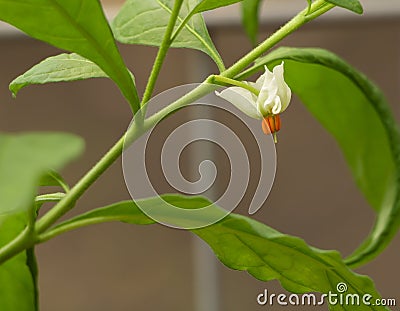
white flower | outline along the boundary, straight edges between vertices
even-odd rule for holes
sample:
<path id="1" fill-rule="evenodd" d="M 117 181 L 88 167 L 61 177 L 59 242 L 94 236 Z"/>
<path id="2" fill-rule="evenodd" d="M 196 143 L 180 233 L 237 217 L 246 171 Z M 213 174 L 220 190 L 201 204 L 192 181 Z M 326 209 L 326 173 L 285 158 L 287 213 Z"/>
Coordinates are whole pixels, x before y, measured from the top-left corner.
<path id="1" fill-rule="evenodd" d="M 243 112 L 252 118 L 261 119 L 282 113 L 289 105 L 291 98 L 291 91 L 284 79 L 284 62 L 274 68 L 271 73 L 265 65 L 265 73 L 258 78 L 256 82 L 242 82 L 254 89 L 257 92 L 252 92 L 249 90 L 242 87 L 230 87 L 220 92 L 216 92 L 216 95 L 230 102 Z M 254 93 L 259 93 L 258 96 Z"/>

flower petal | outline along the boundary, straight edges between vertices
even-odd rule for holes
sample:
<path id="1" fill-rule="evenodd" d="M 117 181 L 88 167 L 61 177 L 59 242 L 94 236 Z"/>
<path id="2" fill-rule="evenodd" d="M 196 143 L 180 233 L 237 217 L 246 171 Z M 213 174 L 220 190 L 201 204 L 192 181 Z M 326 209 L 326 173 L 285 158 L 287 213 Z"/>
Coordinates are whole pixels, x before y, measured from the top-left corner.
<path id="1" fill-rule="evenodd" d="M 275 101 L 279 91 L 277 82 L 273 74 L 269 70 L 265 65 L 265 72 L 263 81 L 263 85 L 261 86 L 260 93 L 257 100 L 256 104 L 258 109 L 263 116 L 271 114 L 274 106 L 275 105 Z M 256 83 L 261 82 L 261 79 L 258 79 Z"/>
<path id="2" fill-rule="evenodd" d="M 273 72 L 278 88 L 278 95 L 280 98 L 282 107 L 280 112 L 283 112 L 288 106 L 291 100 L 291 90 L 287 84 L 284 79 L 284 62 L 281 63 L 281 64 L 275 67 L 274 66 Z"/>
<path id="3" fill-rule="evenodd" d="M 231 87 L 225 89 L 221 92 L 215 92 L 217 96 L 218 96 L 230 102 L 240 110 L 249 116 L 256 119 L 262 119 L 262 115 L 258 111 L 256 107 L 254 98 L 253 94 L 249 91 L 239 87 Z"/>
<path id="4" fill-rule="evenodd" d="M 282 104 L 281 100 L 279 96 L 275 97 L 275 99 L 274 104 L 271 110 L 272 114 L 276 115 L 282 112 L 283 111 L 282 108 Z"/>
<path id="5" fill-rule="evenodd" d="M 269 71 L 269 69 L 265 66 L 264 65 L 265 70 L 264 74 L 263 74 L 257 79 L 255 83 L 252 83 L 255 85 L 253 85 L 256 89 L 261 90 L 264 84 L 267 83 L 273 79 L 273 73 Z"/>

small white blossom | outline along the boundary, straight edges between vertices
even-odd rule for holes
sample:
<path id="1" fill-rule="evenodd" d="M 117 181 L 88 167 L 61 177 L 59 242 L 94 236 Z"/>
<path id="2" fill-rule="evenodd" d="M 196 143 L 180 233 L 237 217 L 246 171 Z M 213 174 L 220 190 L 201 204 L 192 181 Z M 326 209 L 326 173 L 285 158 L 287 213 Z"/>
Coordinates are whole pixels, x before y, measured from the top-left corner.
<path id="1" fill-rule="evenodd" d="M 256 82 L 243 82 L 255 89 L 259 92 L 258 96 L 249 90 L 241 87 L 230 87 L 220 92 L 216 92 L 216 95 L 230 102 L 243 112 L 252 118 L 261 119 L 273 115 L 277 115 L 283 112 L 288 106 L 291 100 L 291 90 L 284 80 L 284 62 L 274 68 L 271 73 L 265 65 L 265 73 L 258 78 Z"/>

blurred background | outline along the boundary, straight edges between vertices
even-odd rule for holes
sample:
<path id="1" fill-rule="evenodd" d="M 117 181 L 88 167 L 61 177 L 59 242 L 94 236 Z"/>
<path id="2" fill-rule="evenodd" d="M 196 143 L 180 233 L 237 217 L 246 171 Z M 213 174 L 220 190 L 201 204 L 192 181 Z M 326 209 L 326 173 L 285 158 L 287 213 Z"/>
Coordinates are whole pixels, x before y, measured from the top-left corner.
<path id="1" fill-rule="evenodd" d="M 277 282 L 263 283 L 252 278 L 244 272 L 232 271 L 210 257 L 192 234 L 156 225 L 142 227 L 115 223 L 94 226 L 66 234 L 37 247 L 40 272 L 40 302 L 43 311 L 90 310 L 140 311 L 161 310 L 233 310 L 262 310 L 267 308 L 256 305 L 256 296 L 266 289 L 275 293 L 285 292 Z M 300 236 L 309 244 L 324 249 L 338 249 L 344 257 L 357 247 L 372 226 L 374 215 L 354 184 L 341 154 L 334 141 L 295 98 L 289 110 L 285 113 L 277 147 L 278 167 L 275 184 L 265 205 L 254 217 L 284 233 Z M 120 136 L 129 125 L 130 111 L 116 87 L 108 80 L 101 79 L 26 88 L 13 100 L 8 90 L 8 84 L 12 79 L 43 59 L 60 52 L 46 44 L 30 39 L 1 24 L 0 29 L 0 130 L 9 132 L 30 131 L 66 131 L 82 136 L 86 142 L 86 152 L 82 157 L 64 170 L 66 178 L 72 184 L 78 180 Z M 364 18 L 340 9 L 306 26 L 283 42 L 287 46 L 317 46 L 332 50 L 364 72 L 381 87 L 388 97 L 395 115 L 400 121 L 400 108 L 397 104 L 400 98 L 400 6 L 398 1 L 372 1 L 364 1 L 366 10 Z M 206 14 L 210 33 L 226 64 L 232 64 L 252 47 L 240 25 L 240 16 L 237 5 Z M 169 54 L 157 85 L 157 93 L 175 86 L 191 82 L 200 82 L 209 73 L 216 72 L 216 68 L 206 56 L 197 51 L 174 49 Z M 372 277 L 383 297 L 400 300 L 397 265 L 400 259 L 400 238 L 396 239 L 378 259 L 357 271 Z M 123 179 L 120 160 L 84 195 L 77 208 L 69 216 L 124 199 L 130 199 Z M 302 0 L 271 0 L 263 7 L 260 40 L 269 35 L 306 3 Z M 128 65 L 135 74 L 139 92 L 142 93 L 157 50 L 151 47 L 121 45 L 120 49 Z M 122 1 L 103 1 L 108 15 L 112 18 Z M 189 156 L 182 160 L 183 171 L 188 172 L 194 159 Z M 223 167 L 225 159 L 216 152 L 215 162 Z M 328 310 L 324 307 L 298 307 L 298 310 Z M 284 307 L 274 306 L 268 310 L 279 310 Z M 183 111 L 179 116 L 183 119 L 188 112 Z"/>

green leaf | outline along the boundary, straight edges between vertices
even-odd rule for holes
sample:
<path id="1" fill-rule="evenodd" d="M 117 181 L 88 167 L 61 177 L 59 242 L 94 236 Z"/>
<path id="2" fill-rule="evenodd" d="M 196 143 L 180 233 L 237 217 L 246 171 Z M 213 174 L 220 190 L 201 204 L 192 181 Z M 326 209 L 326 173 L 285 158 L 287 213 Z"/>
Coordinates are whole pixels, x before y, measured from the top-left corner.
<path id="1" fill-rule="evenodd" d="M 42 84 L 56 82 L 71 81 L 95 78 L 108 77 L 100 67 L 85 58 L 73 53 L 74 54 L 62 54 L 52 57 L 46 59 L 40 63 L 34 66 L 22 75 L 13 80 L 9 87 L 15 97 L 23 87 L 34 84 Z"/>
<path id="2" fill-rule="evenodd" d="M 210 10 L 214 10 L 214 9 L 226 6 L 243 1 L 244 0 L 202 0 L 204 1 L 200 1 L 198 5 L 195 7 L 194 12 L 194 13 L 198 13 Z"/>
<path id="3" fill-rule="evenodd" d="M 246 271 L 254 277 L 262 281 L 278 280 L 284 288 L 290 292 L 298 294 L 312 292 L 317 292 L 326 294 L 330 292 L 337 293 L 336 288 L 339 283 L 345 283 L 348 288 L 345 294 L 357 294 L 361 296 L 371 294 L 375 299 L 381 297 L 368 277 L 357 274 L 350 270 L 343 261 L 339 253 L 335 251 L 326 251 L 308 246 L 302 239 L 283 234 L 259 222 L 240 215 L 232 214 L 215 225 L 194 231 L 194 233 L 208 243 L 220 261 L 232 269 Z M 330 310 L 388 310 L 384 307 L 366 306 L 338 306 L 330 305 Z"/>
<path id="4" fill-rule="evenodd" d="M 13 213 L 18 211 L 27 210 L 33 207 L 33 201 L 42 176 L 47 173 L 50 169 L 57 170 L 76 157 L 80 154 L 83 148 L 82 140 L 73 135 L 57 133 L 30 133 L 28 134 L 12 135 L 0 134 L 0 214 Z"/>
<path id="5" fill-rule="evenodd" d="M 26 228 L 31 213 L 36 211 L 26 212 L 30 209 L 35 208 L 34 197 L 43 175 L 51 169 L 58 169 L 77 156 L 82 150 L 83 144 L 81 139 L 71 135 L 53 133 L 49 134 L 39 133 L 29 133 L 16 135 L 0 134 L 0 247 L 6 245 Z M 38 310 L 37 268 L 34 249 L 28 249 L 0 265 L 0 310 L 10 310 L 27 311 Z"/>
<path id="6" fill-rule="evenodd" d="M 313 115 L 332 135 L 338 143 L 350 168 L 356 183 L 370 204 L 378 214 L 376 224 L 364 244 L 348 259 L 348 263 L 353 266 L 357 266 L 374 258 L 385 248 L 399 229 L 400 221 L 400 138 L 396 122 L 385 98 L 381 91 L 363 75 L 337 56 L 327 51 L 319 49 L 309 49 L 281 48 L 258 60 L 254 67 L 241 74 L 241 79 L 255 72 L 267 63 L 270 68 L 285 60 L 285 77 L 289 85 Z"/>
<path id="7" fill-rule="evenodd" d="M 0 309 L 14 311 L 14 310 L 23 311 L 30 311 L 37 310 L 37 299 L 36 276 L 36 272 L 34 269 L 34 260 L 31 253 L 23 252 L 0 265 Z M 12 240 L 24 229 L 27 222 L 27 213 L 19 213 L 11 215 L 0 215 L 0 248 Z"/>
<path id="8" fill-rule="evenodd" d="M 77 53 L 97 64 L 119 87 L 136 112 L 139 108 L 139 100 L 133 80 L 125 65 L 119 52 L 101 6 L 98 0 L 20 0 L 16 1 L 0 0 L 0 19 L 20 29 L 32 37 L 49 43 L 56 47 Z"/>
<path id="9" fill-rule="evenodd" d="M 356 13 L 361 14 L 363 13 L 363 8 L 359 0 L 325 0 L 328 2 L 343 8 L 347 9 Z"/>
<path id="10" fill-rule="evenodd" d="M 160 46 L 164 36 L 172 10 L 173 4 L 173 0 L 127 0 L 112 23 L 113 32 L 117 40 L 123 43 L 132 44 L 138 44 L 154 46 Z M 199 13 L 190 18 L 175 39 L 171 46 L 178 48 L 187 48 L 196 49 L 206 53 L 215 61 L 221 71 L 224 67 L 223 62 L 209 35 L 203 17 Z M 192 11 L 197 6 L 197 1 L 193 0 L 184 0 L 179 16 L 176 27 L 178 27 Z"/>
<path id="11" fill-rule="evenodd" d="M 331 291 L 337 294 L 336 287 L 338 283 L 345 282 L 348 287 L 347 295 L 356 293 L 360 295 L 369 294 L 376 298 L 380 297 L 373 284 L 369 278 L 354 273 L 346 266 L 337 252 L 320 250 L 308 246 L 303 240 L 283 234 L 263 224 L 243 216 L 231 214 L 216 224 L 201 229 L 191 230 L 211 246 L 217 257 L 227 266 L 236 270 L 247 271 L 256 278 L 265 281 L 276 279 L 280 281 L 283 287 L 288 290 L 297 293 L 316 292 L 327 293 Z M 97 210 L 92 211 L 61 224 L 54 228 L 49 234 L 54 235 L 86 225 L 111 221 L 121 221 L 133 224 L 150 224 L 155 222 L 145 215 L 133 201 L 129 201 L 114 204 Z M 167 206 L 165 202 L 185 208 L 198 209 L 208 206 L 212 206 L 216 210 L 222 211 L 206 199 L 199 197 L 186 197 L 178 195 L 163 195 L 164 204 L 158 197 L 141 200 L 137 203 L 141 206 L 145 203 L 153 206 L 153 210 L 161 211 Z M 384 307 L 366 306 L 361 307 L 347 306 L 339 307 L 331 306 L 331 310 L 388 310 Z"/>
<path id="12" fill-rule="evenodd" d="M 65 192 L 68 192 L 70 188 L 66 181 L 64 179 L 58 172 L 54 171 L 49 171 L 41 178 L 39 186 L 58 186 L 64 189 Z"/>
<path id="13" fill-rule="evenodd" d="M 251 41 L 253 45 L 256 45 L 257 41 L 257 37 L 259 25 L 259 11 L 260 5 L 262 2 L 262 0 L 243 0 L 242 5 L 242 22 L 244 26 L 245 30 Z"/>

